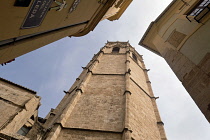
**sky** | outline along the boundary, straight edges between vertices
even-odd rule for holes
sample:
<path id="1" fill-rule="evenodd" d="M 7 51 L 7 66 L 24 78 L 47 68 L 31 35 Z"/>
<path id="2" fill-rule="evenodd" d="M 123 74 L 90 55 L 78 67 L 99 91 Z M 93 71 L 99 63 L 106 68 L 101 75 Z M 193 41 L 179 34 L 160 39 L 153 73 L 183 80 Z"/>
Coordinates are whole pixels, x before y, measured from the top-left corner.
<path id="1" fill-rule="evenodd" d="M 107 41 L 127 41 L 143 56 L 146 67 L 151 70 L 148 72 L 152 87 L 155 95 L 160 97 L 157 102 L 160 113 L 165 129 L 168 140 L 210 140 L 210 126 L 204 116 L 195 104 L 178 79 L 163 58 L 160 57 L 138 45 L 140 40 L 150 23 L 155 20 L 158 15 L 164 10 L 171 1 L 172 0 L 134 0 L 119 20 L 115 21 L 111 21 L 105 20 L 99 23 L 95 29 L 87 35 L 80 37 L 64 38 L 34 51 L 19 57 L 13 62 L 4 66 L 0 67 L 0 77 L 7 79 L 18 84 L 36 91 L 38 95 L 42 97 L 41 101 L 42 105 L 39 111 L 39 116 L 44 117 L 49 112 L 51 108 L 55 108 L 62 98 L 63 98 L 64 94 L 63 90 L 67 91 L 71 86 L 82 71 L 82 66 L 86 66 L 94 54 L 95 54 L 104 46 Z"/>

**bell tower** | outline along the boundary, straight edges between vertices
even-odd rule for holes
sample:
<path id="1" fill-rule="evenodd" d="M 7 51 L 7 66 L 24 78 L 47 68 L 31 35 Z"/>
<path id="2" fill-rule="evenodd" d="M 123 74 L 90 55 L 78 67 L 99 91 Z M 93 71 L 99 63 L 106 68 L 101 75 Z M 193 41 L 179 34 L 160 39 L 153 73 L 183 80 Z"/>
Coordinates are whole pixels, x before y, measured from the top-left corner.
<path id="1" fill-rule="evenodd" d="M 69 90 L 65 91 L 66 95 L 55 109 L 50 112 L 46 118 L 47 120 L 44 126 L 48 132 L 44 139 L 51 140 L 116 140 L 166 140 L 165 132 L 163 127 L 163 123 L 160 118 L 156 103 L 156 98 L 153 94 L 147 72 L 142 58 L 128 42 L 107 42 L 103 48 L 90 60 L 86 67 L 83 67 L 83 71 Z"/>

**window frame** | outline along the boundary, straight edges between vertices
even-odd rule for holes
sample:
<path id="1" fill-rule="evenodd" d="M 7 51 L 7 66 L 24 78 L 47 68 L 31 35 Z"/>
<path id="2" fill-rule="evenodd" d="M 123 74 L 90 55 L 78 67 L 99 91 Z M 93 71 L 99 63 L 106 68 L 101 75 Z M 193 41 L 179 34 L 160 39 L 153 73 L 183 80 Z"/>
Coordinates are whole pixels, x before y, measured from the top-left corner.
<path id="1" fill-rule="evenodd" d="M 201 1 L 200 1 L 194 6 L 193 7 L 191 10 L 186 13 L 186 18 L 191 22 L 193 21 L 189 18 L 191 18 L 198 22 L 199 24 L 200 22 L 200 21 L 204 16 L 210 12 L 210 0 L 203 0 Z M 199 16 L 200 14 L 204 12 L 202 11 L 206 12 L 199 18 Z M 207 12 L 206 10 L 207 8 Z"/>
<path id="2" fill-rule="evenodd" d="M 19 134 L 23 136 L 26 136 L 29 132 L 31 129 L 31 127 L 26 127 L 28 126 L 24 125 L 16 132 Z"/>
<path id="3" fill-rule="evenodd" d="M 134 61 L 138 63 L 138 59 L 136 55 L 133 53 L 132 52 L 132 57 Z"/>

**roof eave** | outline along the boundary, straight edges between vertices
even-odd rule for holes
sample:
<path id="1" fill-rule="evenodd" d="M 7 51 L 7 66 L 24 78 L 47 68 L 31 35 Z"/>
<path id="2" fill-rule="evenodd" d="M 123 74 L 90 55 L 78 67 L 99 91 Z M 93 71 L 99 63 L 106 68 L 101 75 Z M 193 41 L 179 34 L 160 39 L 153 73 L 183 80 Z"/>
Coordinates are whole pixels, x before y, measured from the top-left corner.
<path id="1" fill-rule="evenodd" d="M 158 55 L 162 57 L 160 53 L 157 51 L 144 44 L 143 42 L 147 36 L 149 32 L 155 23 L 156 23 L 161 19 L 164 14 L 165 16 L 165 14 L 176 1 L 177 3 L 177 0 L 173 0 L 165 9 L 155 20 L 156 21 L 151 22 L 149 26 L 141 39 L 139 43 L 139 45 L 140 45 L 145 48 Z"/>
<path id="2" fill-rule="evenodd" d="M 1 77 L 0 76 L 0 80 L 8 83 L 12 85 L 16 86 L 29 92 L 33 94 L 37 94 L 35 93 L 37 92 L 30 89 L 15 83 L 5 79 Z"/>
<path id="3" fill-rule="evenodd" d="M 143 47 L 156 54 L 162 57 L 160 53 L 157 51 L 151 48 L 143 43 L 151 28 L 153 27 L 154 23 L 155 22 L 151 22 L 149 26 L 141 39 L 139 43 L 139 45 Z"/>

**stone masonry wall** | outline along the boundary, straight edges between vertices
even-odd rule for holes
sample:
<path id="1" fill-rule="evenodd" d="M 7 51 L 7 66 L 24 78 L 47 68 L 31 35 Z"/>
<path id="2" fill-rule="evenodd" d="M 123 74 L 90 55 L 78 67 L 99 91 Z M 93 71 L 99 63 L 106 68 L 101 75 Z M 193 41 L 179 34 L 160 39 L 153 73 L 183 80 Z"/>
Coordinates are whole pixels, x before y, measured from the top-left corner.
<path id="1" fill-rule="evenodd" d="M 133 131 L 132 136 L 134 139 L 139 140 L 143 139 L 148 140 L 156 140 L 160 139 L 160 133 L 157 126 L 157 122 L 154 111 L 153 106 L 151 100 L 151 98 L 144 93 L 134 82 L 131 82 L 131 87 L 130 87 L 132 95 L 131 93 L 131 97 L 130 112 L 131 127 Z"/>
<path id="2" fill-rule="evenodd" d="M 33 114 L 35 114 L 40 103 L 40 99 L 39 97 L 35 95 L 34 91 L 25 88 L 8 81 L 3 79 L 0 79 L 0 110 L 1 114 L 0 125 L 0 130 L 1 132 L 15 134 L 30 118 Z"/>
<path id="3" fill-rule="evenodd" d="M 82 73 L 76 81 L 65 97 L 55 110 L 55 120 L 50 133 L 48 135 L 47 140 L 64 140 L 68 139 L 75 140 L 140 140 L 142 139 L 155 140 L 161 139 L 160 132 L 158 128 L 156 114 L 157 112 L 153 105 L 152 99 L 151 98 L 153 95 L 148 87 L 148 79 L 145 75 L 145 68 L 141 68 L 144 66 L 140 56 L 130 47 L 124 47 L 129 44 L 124 41 L 121 45 L 119 42 L 115 43 L 107 43 L 105 47 L 101 49 L 100 53 L 96 54 L 87 66 L 82 69 L 84 69 Z M 137 56 L 139 65 L 131 58 L 131 52 L 129 53 L 130 48 Z M 112 47 L 120 47 L 120 53 L 112 52 L 112 51 Z M 71 91 L 76 87 L 76 88 L 72 93 Z"/>
<path id="4" fill-rule="evenodd" d="M 60 140 L 68 140 L 66 139 L 75 140 L 121 140 L 122 136 L 121 134 L 117 133 L 101 132 L 94 131 L 90 131 L 74 130 L 63 129 L 61 132 L 61 133 L 58 138 Z"/>
<path id="5" fill-rule="evenodd" d="M 90 78 L 90 82 L 88 83 L 84 92 L 81 96 L 78 102 L 69 118 L 68 117 L 67 122 L 65 125 L 66 127 L 73 128 L 81 128 L 97 130 L 114 131 L 122 131 L 123 127 L 123 113 L 124 115 L 123 106 L 123 100 L 124 84 L 125 86 L 124 80 L 125 82 L 124 77 L 120 76 L 108 76 L 94 75 Z"/>

